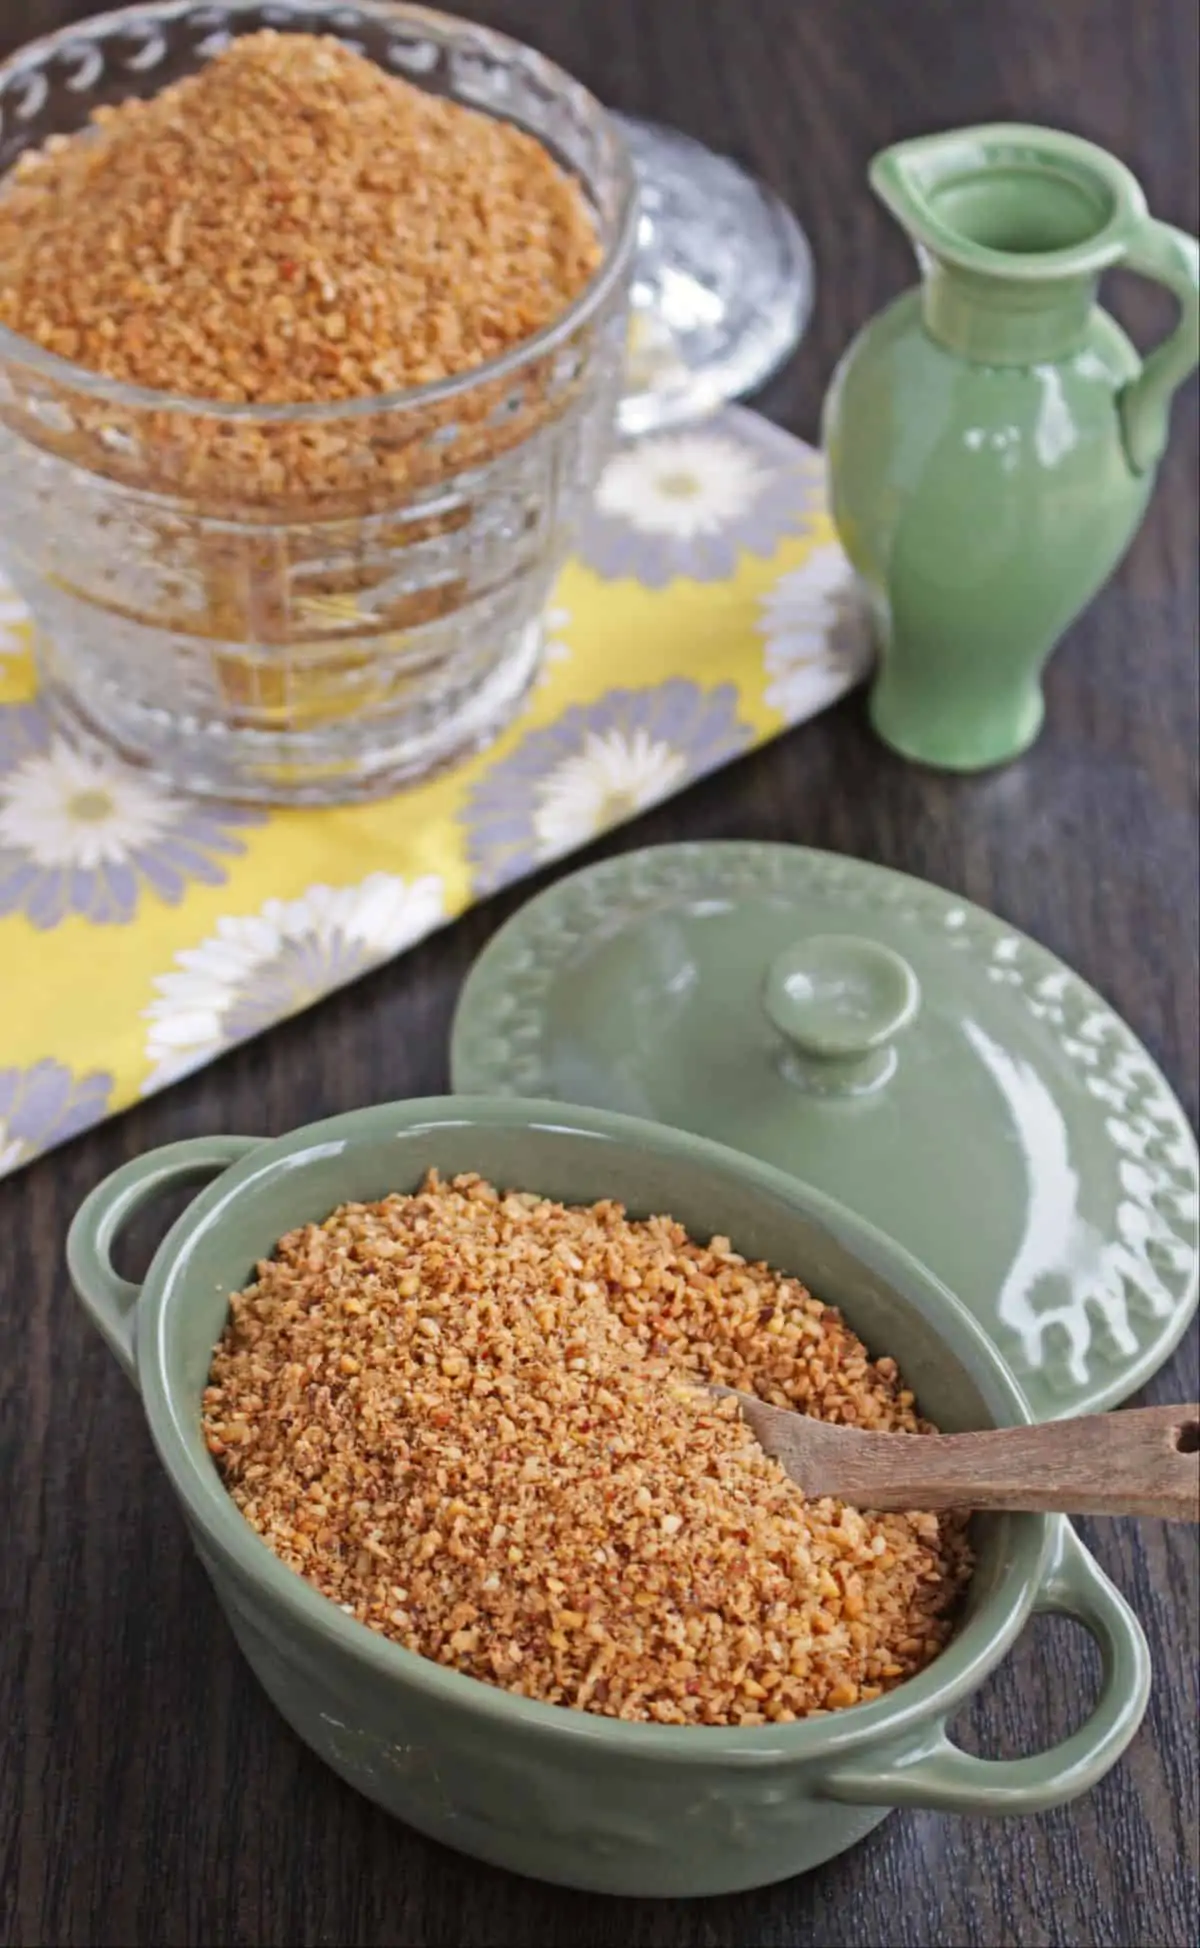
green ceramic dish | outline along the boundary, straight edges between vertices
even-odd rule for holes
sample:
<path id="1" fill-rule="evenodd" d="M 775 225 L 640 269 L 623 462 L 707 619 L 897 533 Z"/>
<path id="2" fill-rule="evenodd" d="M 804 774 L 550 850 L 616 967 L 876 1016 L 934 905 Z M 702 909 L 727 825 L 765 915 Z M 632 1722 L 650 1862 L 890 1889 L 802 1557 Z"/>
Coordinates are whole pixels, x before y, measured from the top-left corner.
<path id="1" fill-rule="evenodd" d="M 744 1730 L 631 1725 L 517 1698 L 413 1655 L 353 1622 L 274 1557 L 227 1498 L 200 1434 L 199 1401 L 229 1298 L 283 1232 L 342 1203 L 413 1186 L 428 1167 L 474 1171 L 574 1201 L 612 1195 L 636 1211 L 669 1210 L 695 1234 L 728 1233 L 741 1248 L 801 1275 L 844 1313 L 876 1351 L 896 1350 L 927 1411 L 948 1430 L 1028 1420 L 1028 1408 L 1001 1359 L 964 1308 L 913 1260 L 852 1214 L 772 1168 L 686 1134 L 601 1112 L 544 1103 L 450 1098 L 374 1107 L 302 1129 L 275 1142 L 212 1136 L 169 1146 L 118 1170 L 84 1202 L 67 1242 L 71 1276 L 86 1308 L 140 1391 L 153 1439 L 238 1642 L 272 1700 L 297 1732 L 351 1784 L 424 1833 L 495 1864 L 581 1889 L 636 1895 L 709 1895 L 762 1885 L 816 1865 L 861 1838 L 895 1805 L 968 1813 L 1032 1812 L 1067 1801 L 1091 1787 L 1115 1762 L 1138 1728 L 1149 1688 L 1148 1652 L 1132 1612 L 1059 1517 L 1001 1516 L 978 1521 L 978 1567 L 961 1631 L 935 1664 L 882 1700 L 806 1723 Z M 1064 1612 L 1082 1621 L 1100 1645 L 1105 1670 L 1098 1704 L 1081 1730 L 1045 1755 L 992 1763 L 957 1749 L 945 1723 L 994 1668 L 1034 1611 Z M 115 1275 L 110 1248 L 130 1214 L 164 1188 L 213 1178 L 165 1239 L 140 1290 Z"/>

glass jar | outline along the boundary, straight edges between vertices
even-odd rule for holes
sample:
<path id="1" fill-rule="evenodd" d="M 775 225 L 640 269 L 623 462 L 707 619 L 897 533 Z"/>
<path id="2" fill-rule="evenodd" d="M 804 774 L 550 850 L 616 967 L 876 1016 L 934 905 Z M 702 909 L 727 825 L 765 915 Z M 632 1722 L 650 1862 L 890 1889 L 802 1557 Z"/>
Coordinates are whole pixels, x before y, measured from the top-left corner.
<path id="1" fill-rule="evenodd" d="M 332 34 L 406 80 L 528 129 L 580 180 L 595 215 L 604 256 L 589 286 L 551 326 L 479 369 L 414 390 L 316 406 L 223 406 L 115 382 L 68 363 L 0 326 L 0 562 L 32 611 L 43 701 L 76 736 L 97 736 L 190 792 L 281 803 L 330 803 L 380 794 L 461 756 L 494 736 L 522 701 L 539 664 L 542 610 L 611 443 L 623 372 L 637 215 L 631 163 L 611 120 L 582 86 L 529 48 L 469 23 L 406 5 L 149 5 L 93 19 L 26 47 L 0 67 L 0 176 L 24 149 L 82 127 L 96 106 L 155 93 L 211 58 L 234 35 L 269 27 Z"/>

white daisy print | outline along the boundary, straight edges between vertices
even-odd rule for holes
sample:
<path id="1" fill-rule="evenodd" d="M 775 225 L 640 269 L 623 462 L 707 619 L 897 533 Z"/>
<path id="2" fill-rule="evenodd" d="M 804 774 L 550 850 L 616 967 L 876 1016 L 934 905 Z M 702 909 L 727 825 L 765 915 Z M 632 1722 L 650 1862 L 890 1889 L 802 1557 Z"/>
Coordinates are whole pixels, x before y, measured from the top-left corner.
<path id="1" fill-rule="evenodd" d="M 215 932 L 195 947 L 178 952 L 173 970 L 155 979 L 156 998 L 142 1014 L 148 1024 L 145 1055 L 152 1066 L 141 1092 L 148 1095 L 402 951 L 435 929 L 446 918 L 443 883 L 435 874 L 411 881 L 377 871 L 355 885 L 338 888 L 315 884 L 294 901 L 268 900 L 256 915 L 221 917 Z"/>
<path id="2" fill-rule="evenodd" d="M 485 894 L 596 837 L 749 748 L 753 731 L 737 717 L 737 691 L 731 683 L 706 691 L 690 679 L 674 678 L 645 690 L 613 690 L 592 704 L 570 706 L 553 724 L 527 732 L 508 755 L 494 762 L 469 792 L 459 817 L 464 823 L 475 891 Z"/>
<path id="3" fill-rule="evenodd" d="M 872 658 L 869 618 L 849 563 L 837 544 L 831 543 L 815 548 L 800 566 L 781 577 L 763 599 L 758 626 L 764 638 L 764 670 L 767 677 L 766 702 L 793 723 L 803 720 L 838 697 L 865 674 Z"/>
<path id="4" fill-rule="evenodd" d="M 548 774 L 537 791 L 531 817 L 539 859 L 550 859 L 581 846 L 610 828 L 669 796 L 687 776 L 687 760 L 683 752 L 639 725 L 629 730 L 614 728 L 599 733 L 587 732 L 580 749 Z"/>
<path id="5" fill-rule="evenodd" d="M 161 841 L 173 820 L 173 803 L 167 794 L 133 770 L 110 768 L 56 737 L 45 752 L 29 754 L 5 775 L 0 810 L 0 849 L 19 851 L 36 867 L 93 872 Z"/>
<path id="6" fill-rule="evenodd" d="M 740 552 L 768 558 L 786 535 L 806 530 L 822 502 L 822 473 L 818 457 L 752 415 L 730 414 L 702 429 L 660 435 L 625 446 L 608 462 L 581 530 L 578 551 L 586 565 L 606 580 L 630 578 L 657 589 L 679 577 L 705 582 L 725 579 L 735 571 Z"/>
<path id="7" fill-rule="evenodd" d="M 38 929 L 53 928 L 70 914 L 100 925 L 131 923 L 146 892 L 178 905 L 190 883 L 220 884 L 226 877 L 225 858 L 245 850 L 238 830 L 261 823 L 262 815 L 246 808 L 199 804 L 167 790 L 109 754 L 79 748 L 57 733 L 38 704 L 0 706 L 0 915 L 22 911 Z"/>
<path id="8" fill-rule="evenodd" d="M 743 447 L 714 436 L 680 434 L 645 447 L 633 445 L 610 461 L 595 496 L 598 510 L 648 534 L 669 536 L 685 540 L 720 531 L 743 516 L 754 503 L 766 473 L 762 464 Z"/>
<path id="9" fill-rule="evenodd" d="M 0 663 L 9 658 L 15 659 L 27 655 L 28 643 L 24 631 L 29 619 L 29 612 L 10 585 L 0 578 Z"/>

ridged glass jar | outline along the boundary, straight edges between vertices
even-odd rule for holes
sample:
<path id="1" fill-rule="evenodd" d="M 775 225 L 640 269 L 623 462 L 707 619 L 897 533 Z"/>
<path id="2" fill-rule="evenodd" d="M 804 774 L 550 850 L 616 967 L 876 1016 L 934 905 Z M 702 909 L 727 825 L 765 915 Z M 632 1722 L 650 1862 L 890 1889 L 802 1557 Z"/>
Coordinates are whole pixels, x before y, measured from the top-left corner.
<path id="1" fill-rule="evenodd" d="M 637 216 L 631 163 L 611 120 L 584 88 L 532 50 L 476 25 L 410 6 L 192 5 L 175 2 L 101 16 L 26 47 L 0 67 L 0 177 L 24 149 L 79 128 L 98 105 L 156 93 L 211 58 L 234 35 L 270 27 L 331 34 L 420 86 L 521 125 L 579 177 L 594 212 L 605 254 L 591 284 L 551 327 L 478 370 L 415 390 L 327 406 L 218 406 L 110 381 L 56 357 L 0 326 L 0 563 L 32 610 L 43 698 L 60 719 L 189 791 L 279 803 L 330 803 L 379 794 L 453 760 L 493 736 L 515 710 L 538 668 L 543 607 L 611 442 L 622 380 Z"/>

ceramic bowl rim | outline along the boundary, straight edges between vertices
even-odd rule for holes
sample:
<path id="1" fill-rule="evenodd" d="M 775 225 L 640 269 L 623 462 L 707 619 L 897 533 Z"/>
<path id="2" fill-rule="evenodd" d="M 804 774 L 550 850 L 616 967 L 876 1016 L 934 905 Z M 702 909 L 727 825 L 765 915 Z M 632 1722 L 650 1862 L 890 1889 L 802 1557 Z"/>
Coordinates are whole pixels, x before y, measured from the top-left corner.
<path id="1" fill-rule="evenodd" d="M 1028 1423 L 1030 1410 L 1001 1356 L 960 1301 L 913 1257 L 843 1205 L 769 1165 L 701 1137 L 623 1115 L 547 1101 L 441 1096 L 369 1106 L 265 1138 L 200 1192 L 162 1240 L 140 1289 L 136 1307 L 137 1383 L 153 1442 L 189 1523 L 215 1568 L 268 1601 L 293 1626 L 400 1689 L 417 1689 L 433 1704 L 495 1722 L 497 1728 L 658 1761 L 755 1763 L 816 1761 L 887 1741 L 952 1711 L 995 1667 L 1025 1625 L 1050 1553 L 1060 1518 L 1035 1515 L 991 1517 L 1009 1525 L 1010 1547 L 995 1588 L 926 1670 L 874 1701 L 814 1719 L 748 1728 L 631 1723 L 521 1697 L 409 1651 L 351 1618 L 281 1561 L 239 1513 L 197 1437 L 194 1408 L 168 1379 L 167 1322 L 187 1296 L 190 1253 L 232 1200 L 248 1200 L 280 1170 L 369 1141 L 455 1127 L 509 1127 L 632 1145 L 685 1163 L 689 1158 L 738 1181 L 824 1228 L 852 1255 L 913 1303 L 1003 1418 Z"/>

